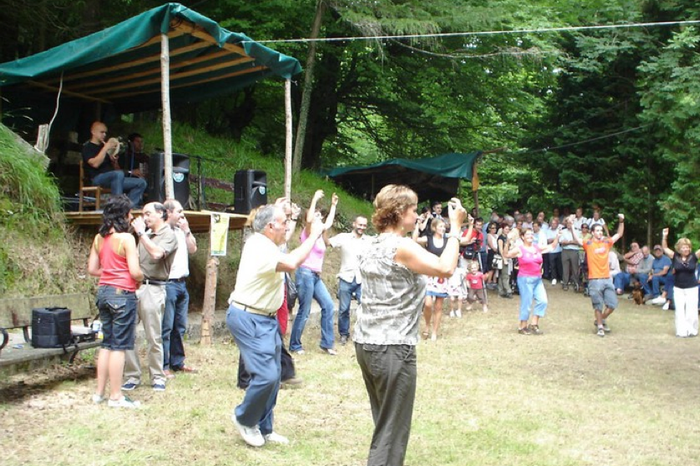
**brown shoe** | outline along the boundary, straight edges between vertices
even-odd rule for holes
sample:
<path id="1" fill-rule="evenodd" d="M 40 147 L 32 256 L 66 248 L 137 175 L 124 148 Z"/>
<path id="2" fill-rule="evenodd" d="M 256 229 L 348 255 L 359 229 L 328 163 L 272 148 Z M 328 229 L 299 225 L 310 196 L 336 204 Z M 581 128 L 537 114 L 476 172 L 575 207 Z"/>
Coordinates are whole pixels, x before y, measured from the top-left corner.
<path id="1" fill-rule="evenodd" d="M 528 329 L 530 333 L 530 334 L 537 335 L 542 335 L 543 333 L 540 329 L 538 325 L 529 325 Z"/>
<path id="2" fill-rule="evenodd" d="M 194 374 L 198 373 L 198 369 L 185 365 L 178 367 L 172 367 L 173 372 L 181 372 Z"/>
<path id="3" fill-rule="evenodd" d="M 175 375 L 169 370 L 164 370 L 164 372 L 166 379 L 174 379 L 175 377 Z"/>
<path id="4" fill-rule="evenodd" d="M 521 327 L 523 328 L 519 328 L 518 333 L 522 335 L 530 335 L 531 333 L 528 327 Z"/>

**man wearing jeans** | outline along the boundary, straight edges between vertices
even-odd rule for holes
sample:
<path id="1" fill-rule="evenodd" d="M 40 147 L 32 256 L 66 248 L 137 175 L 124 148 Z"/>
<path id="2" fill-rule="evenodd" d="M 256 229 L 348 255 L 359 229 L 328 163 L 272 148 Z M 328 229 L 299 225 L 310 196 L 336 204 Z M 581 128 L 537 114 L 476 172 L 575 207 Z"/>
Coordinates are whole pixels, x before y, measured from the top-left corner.
<path id="1" fill-rule="evenodd" d="M 338 329 L 341 345 L 346 345 L 349 337 L 350 315 L 350 305 L 353 293 L 356 297 L 357 301 L 361 302 L 361 281 L 358 258 L 364 247 L 366 238 L 364 234 L 368 223 L 367 217 L 358 216 L 354 218 L 352 232 L 341 233 L 334 236 L 329 240 L 332 247 L 341 249 L 341 261 L 340 270 L 337 275 L 339 280 L 338 294 L 339 302 Z"/>
<path id="2" fill-rule="evenodd" d="M 286 236 L 289 226 L 286 214 L 280 205 L 267 205 L 260 208 L 255 216 L 252 226 L 254 231 L 243 247 L 234 290 L 229 299 L 226 323 L 235 340 L 246 368 L 251 377 L 242 402 L 235 409 L 231 417 L 244 441 L 251 446 L 260 447 L 267 442 L 286 444 L 288 439 L 273 431 L 273 411 L 280 385 L 281 371 L 281 339 L 276 313 L 284 301 L 284 272 L 292 272 L 302 263 L 323 231 L 323 224 L 317 220 L 311 224 L 308 238 L 297 248 L 289 253 L 282 253 L 279 247 L 286 242 Z"/>
<path id="3" fill-rule="evenodd" d="M 134 208 L 139 208 L 142 203 L 142 197 L 147 187 L 147 183 L 144 179 L 136 177 L 127 178 L 119 166 L 117 148 L 118 144 L 116 140 L 105 141 L 108 129 L 104 123 L 97 121 L 91 125 L 91 139 L 83 145 L 82 154 L 82 159 L 90 179 L 96 185 L 110 188 L 112 197 L 126 193 L 131 201 Z"/>
<path id="4" fill-rule="evenodd" d="M 184 337 L 187 327 L 189 296 L 186 285 L 186 280 L 189 274 L 189 255 L 194 254 L 197 250 L 196 240 L 192 234 L 185 216 L 183 207 L 177 200 L 169 199 L 163 203 L 168 213 L 167 222 L 172 229 L 177 240 L 178 246 L 174 254 L 173 262 L 166 286 L 166 299 L 162 327 L 162 333 L 164 360 L 163 366 L 166 377 L 170 378 L 174 377 L 173 372 L 195 373 L 195 369 L 185 364 Z"/>

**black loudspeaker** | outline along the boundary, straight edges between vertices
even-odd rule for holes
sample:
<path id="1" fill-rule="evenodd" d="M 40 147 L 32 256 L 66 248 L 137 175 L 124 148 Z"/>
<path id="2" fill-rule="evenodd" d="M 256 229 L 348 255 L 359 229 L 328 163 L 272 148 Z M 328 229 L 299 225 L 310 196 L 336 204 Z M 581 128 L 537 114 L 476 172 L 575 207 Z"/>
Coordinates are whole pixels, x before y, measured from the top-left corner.
<path id="1" fill-rule="evenodd" d="M 234 213 L 241 214 L 248 214 L 252 210 L 263 205 L 267 204 L 267 186 L 266 175 L 265 171 L 247 170 L 236 171 L 234 178 Z"/>
<path id="2" fill-rule="evenodd" d="M 32 309 L 32 346 L 36 348 L 58 348 L 63 347 L 71 343 L 72 339 L 71 330 L 71 311 L 66 308 L 53 307 L 49 308 L 38 308 Z"/>
<path id="3" fill-rule="evenodd" d="M 189 203 L 190 189 L 189 183 L 190 161 L 189 156 L 185 154 L 172 153 L 173 165 L 173 170 L 172 174 L 175 199 L 181 203 L 186 209 Z M 149 180 L 148 202 L 162 202 L 166 199 L 165 194 L 164 163 L 164 152 L 158 152 L 151 155 L 149 165 Z"/>

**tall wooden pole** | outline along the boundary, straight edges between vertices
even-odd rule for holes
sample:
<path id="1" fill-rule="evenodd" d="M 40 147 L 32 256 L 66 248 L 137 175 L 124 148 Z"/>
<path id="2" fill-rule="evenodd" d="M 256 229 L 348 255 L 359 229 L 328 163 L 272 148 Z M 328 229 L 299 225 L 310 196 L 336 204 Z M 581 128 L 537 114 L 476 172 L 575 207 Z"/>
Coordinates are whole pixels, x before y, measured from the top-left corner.
<path id="1" fill-rule="evenodd" d="M 206 266 L 205 293 L 202 311 L 201 336 L 201 345 L 211 345 L 213 342 L 213 335 L 212 324 L 214 320 L 218 271 L 219 259 L 215 256 L 210 256 Z"/>
<path id="2" fill-rule="evenodd" d="M 293 132 L 292 123 L 291 88 L 291 80 L 285 80 L 285 111 L 286 133 L 285 160 L 285 184 L 284 193 L 287 198 L 291 200 L 292 167 L 292 136 Z"/>
<path id="3" fill-rule="evenodd" d="M 172 175 L 173 170 L 172 159 L 171 109 L 170 110 L 169 82 L 169 64 L 170 60 L 169 49 L 169 39 L 167 34 L 161 34 L 161 54 L 160 58 L 161 66 L 161 82 L 162 104 L 162 118 L 164 151 L 164 166 L 165 198 L 174 198 L 174 187 Z"/>

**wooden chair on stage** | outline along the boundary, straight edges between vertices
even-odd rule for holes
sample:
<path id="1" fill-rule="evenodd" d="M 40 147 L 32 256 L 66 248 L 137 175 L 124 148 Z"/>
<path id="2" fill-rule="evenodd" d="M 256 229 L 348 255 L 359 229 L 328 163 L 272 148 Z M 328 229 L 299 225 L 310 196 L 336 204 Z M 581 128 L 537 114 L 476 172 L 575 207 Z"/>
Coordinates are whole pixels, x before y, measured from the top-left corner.
<path id="1" fill-rule="evenodd" d="M 83 212 L 83 207 L 94 207 L 94 211 L 100 209 L 101 196 L 111 194 L 111 189 L 98 186 L 93 186 L 89 177 L 87 177 L 84 168 L 84 161 L 81 159 L 80 164 L 79 206 L 79 212 Z"/>

